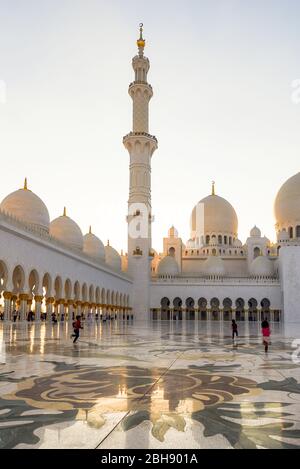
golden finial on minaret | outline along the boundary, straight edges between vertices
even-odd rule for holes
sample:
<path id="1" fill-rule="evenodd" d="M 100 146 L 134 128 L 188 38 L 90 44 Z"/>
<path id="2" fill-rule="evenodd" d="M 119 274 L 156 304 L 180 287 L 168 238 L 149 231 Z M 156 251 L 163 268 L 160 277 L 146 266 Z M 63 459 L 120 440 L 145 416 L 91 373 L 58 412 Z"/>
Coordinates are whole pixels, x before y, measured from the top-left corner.
<path id="1" fill-rule="evenodd" d="M 67 215 L 66 211 L 66 207 L 64 207 L 63 214 L 64 217 L 68 216 Z"/>
<path id="2" fill-rule="evenodd" d="M 215 181 L 212 181 L 212 195 L 215 195 Z"/>
<path id="3" fill-rule="evenodd" d="M 27 183 L 27 177 L 25 177 L 24 184 L 23 190 L 24 188 L 24 190 L 28 190 Z"/>
<path id="4" fill-rule="evenodd" d="M 92 234 L 92 229 L 90 224 L 89 229 L 89 234 Z"/>
<path id="5" fill-rule="evenodd" d="M 140 23 L 139 28 L 140 26 L 140 36 L 138 40 L 137 39 L 137 44 L 139 51 L 139 56 L 143 56 L 143 52 L 145 45 L 145 39 L 143 37 L 143 23 Z"/>

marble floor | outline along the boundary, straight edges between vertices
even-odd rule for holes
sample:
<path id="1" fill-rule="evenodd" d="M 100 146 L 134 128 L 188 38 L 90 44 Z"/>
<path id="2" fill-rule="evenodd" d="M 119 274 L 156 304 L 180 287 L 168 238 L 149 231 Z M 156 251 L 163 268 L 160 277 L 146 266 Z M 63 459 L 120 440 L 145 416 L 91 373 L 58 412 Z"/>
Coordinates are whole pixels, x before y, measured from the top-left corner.
<path id="1" fill-rule="evenodd" d="M 273 324 L 269 354 L 264 352 L 258 323 L 239 323 L 239 337 L 234 344 L 231 339 L 230 323 L 209 322 L 155 323 L 146 326 L 135 323 L 96 323 L 86 321 L 78 343 L 74 344 L 70 338 L 71 330 L 69 324 L 0 323 L 0 448 L 157 448 L 300 448 L 300 354 L 292 340 L 300 338 L 300 324 L 287 333 L 282 324 Z"/>

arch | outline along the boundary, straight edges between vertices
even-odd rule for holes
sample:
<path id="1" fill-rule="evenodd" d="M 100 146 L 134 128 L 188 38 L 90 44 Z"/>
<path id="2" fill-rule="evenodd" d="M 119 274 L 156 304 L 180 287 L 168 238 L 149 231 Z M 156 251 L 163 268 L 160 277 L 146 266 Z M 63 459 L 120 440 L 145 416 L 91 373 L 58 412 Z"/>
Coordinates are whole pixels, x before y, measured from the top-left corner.
<path id="1" fill-rule="evenodd" d="M 186 300 L 185 305 L 186 303 L 186 319 L 193 320 L 195 320 L 195 310 L 194 305 L 195 307 L 195 302 L 193 298 L 189 297 Z"/>
<path id="2" fill-rule="evenodd" d="M 119 292 L 116 293 L 115 301 L 115 305 L 118 306 L 119 304 Z"/>
<path id="3" fill-rule="evenodd" d="M 23 268 L 19 265 L 14 268 L 12 276 L 13 290 L 14 293 L 18 293 L 23 291 L 25 283 L 25 273 Z"/>
<path id="4" fill-rule="evenodd" d="M 61 298 L 62 294 L 62 280 L 60 276 L 57 276 L 55 279 L 54 285 L 55 297 L 57 300 Z"/>
<path id="5" fill-rule="evenodd" d="M 269 299 L 267 298 L 263 298 L 261 301 L 261 314 L 262 320 L 266 320 L 270 321 L 271 317 L 271 314 L 270 309 L 271 303 Z"/>
<path id="6" fill-rule="evenodd" d="M 109 305 L 111 300 L 110 290 L 107 290 L 106 293 L 106 304 Z"/>
<path id="7" fill-rule="evenodd" d="M 207 318 L 207 299 L 203 297 L 200 297 L 198 301 L 198 307 L 200 314 L 201 321 L 202 320 L 206 320 Z"/>
<path id="8" fill-rule="evenodd" d="M 232 319 L 232 301 L 230 298 L 226 297 L 223 301 L 223 318 L 226 322 L 227 321 Z"/>
<path id="9" fill-rule="evenodd" d="M 261 255 L 261 251 L 259 247 L 256 246 L 253 251 L 253 257 L 254 259 L 259 256 Z"/>
<path id="10" fill-rule="evenodd" d="M 219 319 L 220 303 L 219 299 L 215 297 L 213 298 L 212 298 L 210 302 L 211 314 L 211 319 L 213 320 L 217 320 Z"/>
<path id="11" fill-rule="evenodd" d="M 218 237 L 218 244 L 222 244 L 222 235 L 219 234 Z"/>
<path id="12" fill-rule="evenodd" d="M 233 237 L 229 236 L 229 245 L 232 245 L 232 238 Z"/>
<path id="13" fill-rule="evenodd" d="M 168 251 L 168 253 L 170 256 L 175 257 L 175 248 L 174 247 L 170 247 Z"/>
<path id="14" fill-rule="evenodd" d="M 289 237 L 291 240 L 293 237 L 293 230 L 294 232 L 293 227 L 289 227 L 288 229 Z"/>
<path id="15" fill-rule="evenodd" d="M 235 301 L 236 311 L 236 320 L 239 321 L 244 320 L 245 316 L 245 301 L 243 298 L 239 298 Z"/>
<path id="16" fill-rule="evenodd" d="M 161 319 L 164 320 L 169 320 L 170 318 L 170 302 L 169 298 L 165 297 L 164 296 L 161 300 Z"/>
<path id="17" fill-rule="evenodd" d="M 96 304 L 100 304 L 101 302 L 101 292 L 100 287 L 96 287 L 95 294 L 95 298 Z"/>
<path id="18" fill-rule="evenodd" d="M 8 277 L 8 270 L 6 265 L 4 261 L 1 260 L 0 263 L 0 292 L 4 291 L 6 288 Z"/>
<path id="19" fill-rule="evenodd" d="M 65 299 L 71 299 L 72 295 L 72 284 L 70 278 L 66 279 L 64 289 L 64 295 Z"/>
<path id="20" fill-rule="evenodd" d="M 34 295 L 37 294 L 37 293 L 39 289 L 39 275 L 35 268 L 30 272 L 28 279 L 28 284 L 29 292 Z"/>
<path id="21" fill-rule="evenodd" d="M 83 302 L 86 302 L 87 300 L 88 291 L 87 289 L 87 285 L 85 282 L 82 286 L 81 293 L 81 297 Z"/>
<path id="22" fill-rule="evenodd" d="M 114 305 L 115 303 L 115 293 L 116 292 L 112 291 L 111 296 L 111 305 Z"/>
<path id="23" fill-rule="evenodd" d="M 182 302 L 181 298 L 177 297 L 173 300 L 173 319 L 183 320 L 182 319 Z"/>
<path id="24" fill-rule="evenodd" d="M 248 302 L 249 314 L 249 321 L 257 321 L 258 317 L 257 318 L 258 313 L 257 309 L 258 303 L 256 299 L 254 298 L 250 298 Z"/>
<path id="25" fill-rule="evenodd" d="M 90 285 L 89 290 L 89 301 L 90 303 L 94 303 L 95 301 L 95 293 L 94 286 L 92 285 Z"/>
<path id="26" fill-rule="evenodd" d="M 207 234 L 205 240 L 206 238 L 206 244 L 208 245 L 210 241 L 210 236 L 208 235 Z"/>
<path id="27" fill-rule="evenodd" d="M 80 285 L 78 281 L 76 281 L 74 285 L 74 297 L 76 301 L 80 300 L 80 292 L 81 290 Z"/>
<path id="28" fill-rule="evenodd" d="M 296 237 L 299 238 L 300 236 L 300 225 L 297 225 L 296 228 Z"/>
<path id="29" fill-rule="evenodd" d="M 224 244 L 227 245 L 227 237 L 228 236 L 224 235 Z"/>
<path id="30" fill-rule="evenodd" d="M 103 288 L 102 287 L 101 294 L 101 304 L 104 304 L 102 305 L 106 304 L 106 290 Z"/>
<path id="31" fill-rule="evenodd" d="M 47 272 L 46 272 L 43 277 L 42 282 L 42 287 L 44 296 L 48 298 L 49 297 L 51 296 L 52 286 L 52 279 L 49 273 Z"/>

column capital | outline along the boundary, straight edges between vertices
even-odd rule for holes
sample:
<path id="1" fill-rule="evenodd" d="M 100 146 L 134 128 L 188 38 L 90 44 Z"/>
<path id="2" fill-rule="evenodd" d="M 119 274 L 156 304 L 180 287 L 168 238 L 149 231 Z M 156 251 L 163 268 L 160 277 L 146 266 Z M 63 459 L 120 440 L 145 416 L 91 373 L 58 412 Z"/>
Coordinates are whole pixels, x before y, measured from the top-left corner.
<path id="1" fill-rule="evenodd" d="M 48 297 L 46 300 L 46 304 L 52 304 L 55 300 L 55 298 L 53 297 Z"/>
<path id="2" fill-rule="evenodd" d="M 13 295 L 11 292 L 6 291 L 2 293 L 4 294 L 3 295 L 4 299 L 11 299 Z"/>
<path id="3" fill-rule="evenodd" d="M 20 293 L 19 296 L 20 301 L 25 300 L 27 300 L 29 296 L 28 294 L 24 293 Z"/>
<path id="4" fill-rule="evenodd" d="M 35 297 L 34 298 L 36 302 L 42 302 L 43 300 L 43 296 L 41 295 L 35 295 Z"/>

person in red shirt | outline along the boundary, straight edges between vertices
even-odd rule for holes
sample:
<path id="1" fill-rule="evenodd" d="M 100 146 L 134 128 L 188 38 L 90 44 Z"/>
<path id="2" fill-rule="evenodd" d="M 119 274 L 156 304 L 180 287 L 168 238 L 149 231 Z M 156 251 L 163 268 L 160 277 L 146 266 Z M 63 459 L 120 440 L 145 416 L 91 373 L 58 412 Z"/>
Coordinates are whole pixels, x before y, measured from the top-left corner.
<path id="1" fill-rule="evenodd" d="M 71 337 L 74 337 L 73 343 L 74 343 L 78 340 L 79 336 L 79 330 L 84 328 L 81 325 L 81 319 L 80 321 L 81 316 L 76 316 L 76 320 L 77 321 L 73 322 L 74 334 L 73 333 Z"/>
<path id="2" fill-rule="evenodd" d="M 270 329 L 268 321 L 266 319 L 262 321 L 261 327 L 262 327 L 263 342 L 265 349 L 266 354 L 268 352 L 269 340 L 271 332 Z"/>

